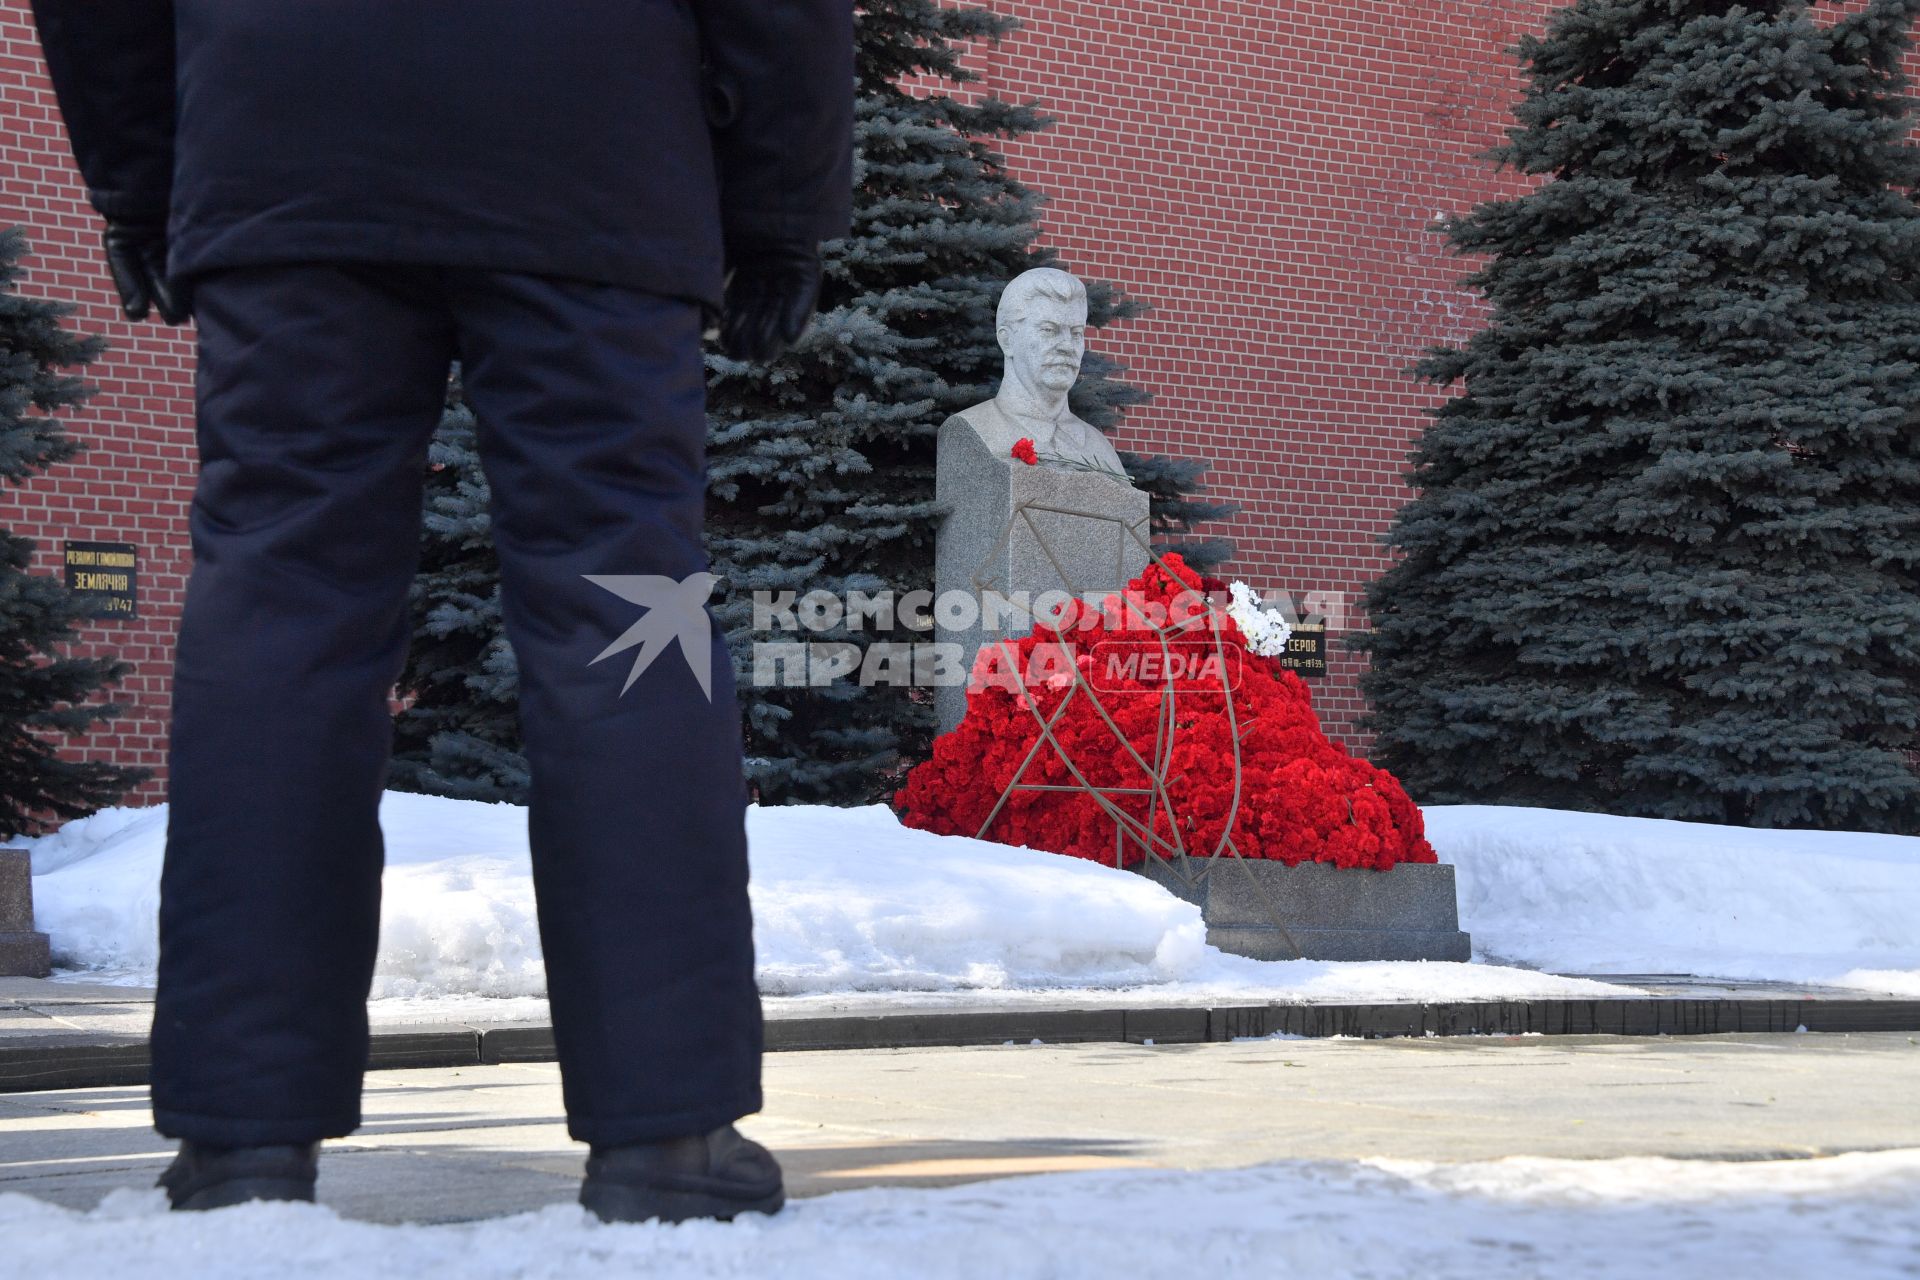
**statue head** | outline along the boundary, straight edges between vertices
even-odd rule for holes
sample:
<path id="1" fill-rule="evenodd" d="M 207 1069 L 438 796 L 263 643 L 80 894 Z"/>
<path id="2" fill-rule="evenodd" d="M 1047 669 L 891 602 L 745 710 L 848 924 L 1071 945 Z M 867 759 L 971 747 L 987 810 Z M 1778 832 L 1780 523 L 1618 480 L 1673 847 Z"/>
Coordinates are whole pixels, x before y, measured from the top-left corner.
<path id="1" fill-rule="evenodd" d="M 1084 355 L 1088 302 L 1085 286 L 1072 274 L 1053 268 L 1036 268 L 1022 273 L 1005 287 L 997 310 L 997 337 L 1005 359 L 1005 378 L 1038 402 L 1062 400 L 1076 383 Z"/>

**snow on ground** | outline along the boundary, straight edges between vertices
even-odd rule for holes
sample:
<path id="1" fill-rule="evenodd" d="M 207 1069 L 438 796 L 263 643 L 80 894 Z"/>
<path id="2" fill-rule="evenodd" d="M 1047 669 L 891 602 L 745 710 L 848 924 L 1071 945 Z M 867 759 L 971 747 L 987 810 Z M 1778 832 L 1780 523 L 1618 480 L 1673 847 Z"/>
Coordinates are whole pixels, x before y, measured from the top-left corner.
<path id="1" fill-rule="evenodd" d="M 1045 1175 L 936 1190 L 877 1188 L 796 1201 L 774 1219 L 750 1215 L 732 1224 L 602 1226 L 573 1204 L 467 1224 L 384 1226 L 342 1220 L 324 1206 L 257 1203 L 203 1214 L 167 1214 L 159 1191 L 114 1191 L 92 1212 L 69 1211 L 17 1194 L 0 1194 L 0 1226 L 12 1271 L 41 1280 L 194 1276 L 214 1280 L 288 1271 L 317 1280 L 456 1274 L 466 1277 L 791 1277 L 795 1280 L 918 1280 L 1159 1275 L 1470 1278 L 1607 1276 L 1910 1277 L 1920 1250 L 1920 1151 L 1891 1151 L 1802 1160 L 1727 1163 L 1651 1158 L 1580 1161 L 1529 1158 L 1451 1165 L 1393 1161 L 1291 1162 L 1228 1172 L 1130 1171 Z"/>
<path id="2" fill-rule="evenodd" d="M 1462 926 L 1473 934 L 1478 965 L 1250 961 L 1208 948 L 1199 912 L 1141 877 L 1073 858 L 904 829 L 888 809 L 812 807 L 749 809 L 749 836 L 761 989 L 796 1006 L 859 1008 L 862 998 L 913 993 L 918 1003 L 951 1004 L 990 995 L 997 1003 L 1206 1003 L 1219 1001 L 1480 999 L 1623 995 L 1623 988 L 1535 973 L 1672 973 L 1809 982 L 1920 995 L 1920 839 L 1846 833 L 1764 831 L 1533 809 L 1433 806 L 1426 813 L 1434 845 L 1458 870 Z M 380 812 L 388 850 L 376 991 L 381 1019 L 541 1017 L 544 987 L 522 807 L 387 792 Z M 108 809 L 30 842 L 40 927 L 52 933 L 58 960 L 89 981 L 151 982 L 166 807 Z"/>
<path id="3" fill-rule="evenodd" d="M 1444 861 L 1455 864 L 1462 926 L 1472 934 L 1476 958 L 1564 972 L 1606 974 L 1693 973 L 1728 978 L 1801 982 L 1920 997 L 1920 838 L 1845 832 L 1762 830 L 1540 809 L 1435 805 L 1424 810 L 1430 839 Z"/>
<path id="4" fill-rule="evenodd" d="M 1049 993 L 1049 1003 L 1075 1002 L 1074 991 L 1150 1004 L 1269 998 L 1405 999 L 1619 994 L 1618 988 L 1521 970 L 1459 964 L 1261 963 L 1208 948 L 1199 911 L 1141 877 L 1078 859 L 907 829 L 885 808 L 756 807 L 748 810 L 756 947 L 761 988 L 773 997 L 863 993 Z M 387 792 L 380 812 L 387 850 L 376 994 L 380 1019 L 539 1017 L 543 982 L 523 807 Z M 150 984 L 157 951 L 155 924 L 166 809 L 107 809 L 31 843 L 38 925 L 53 936 L 58 963 L 85 969 L 86 980 Z"/>

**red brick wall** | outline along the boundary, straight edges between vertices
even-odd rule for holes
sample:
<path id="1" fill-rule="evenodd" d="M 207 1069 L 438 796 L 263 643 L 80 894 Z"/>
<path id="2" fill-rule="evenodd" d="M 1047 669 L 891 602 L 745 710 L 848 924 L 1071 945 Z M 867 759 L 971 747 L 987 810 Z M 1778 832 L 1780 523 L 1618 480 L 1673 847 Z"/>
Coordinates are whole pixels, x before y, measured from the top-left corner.
<path id="1" fill-rule="evenodd" d="M 1078 272 L 1120 283 L 1154 310 L 1095 339 L 1156 397 L 1132 416 L 1120 439 L 1128 448 L 1213 459 L 1213 490 L 1245 507 L 1224 529 L 1242 548 L 1231 576 L 1344 601 L 1356 617 L 1359 590 L 1383 565 L 1378 538 L 1405 492 L 1399 479 L 1409 445 L 1436 395 L 1402 372 L 1427 344 L 1464 338 L 1479 315 L 1430 220 L 1513 186 L 1475 156 L 1498 139 L 1518 77 L 1503 51 L 1521 31 L 1540 29 L 1551 6 L 1536 0 L 1463 0 L 1432 6 L 1400 0 L 994 0 L 1025 27 L 975 60 L 992 92 L 1040 100 L 1060 122 L 1053 132 L 1010 148 L 1016 173 L 1050 196 L 1045 233 Z M 138 669 L 109 695 L 128 710 L 71 754 L 163 765 L 169 661 L 189 561 L 186 520 L 194 470 L 190 330 L 121 321 L 98 252 L 98 227 L 71 166 L 24 0 L 0 0 L 0 224 L 25 224 L 33 245 L 25 289 L 78 304 L 74 327 L 108 336 L 113 348 L 90 372 L 102 392 L 68 422 L 89 452 L 20 490 L 0 493 L 0 525 L 42 541 L 35 569 L 58 574 L 60 539 L 131 541 L 140 545 L 140 619 L 89 624 L 79 650 L 118 654 Z M 1353 741 L 1355 662 L 1335 646 L 1334 672 L 1315 691 L 1329 728 Z M 130 802 L 164 798 L 163 771 Z"/>
<path id="2" fill-rule="evenodd" d="M 123 319 L 99 252 L 100 222 L 85 200 L 42 61 L 26 0 L 0 0 L 0 225 L 25 226 L 31 252 L 20 288 L 28 295 L 77 304 L 70 328 L 108 337 L 111 349 L 85 373 L 100 390 L 82 409 L 64 416 L 68 433 L 86 445 L 86 451 L 21 487 L 0 489 L 0 526 L 37 541 L 33 570 L 63 577 L 62 539 L 130 542 L 138 545 L 138 618 L 87 622 L 69 653 L 119 656 L 134 665 L 134 673 L 90 700 L 121 704 L 124 714 L 61 752 L 69 759 L 100 759 L 155 768 L 155 776 L 121 802 L 140 805 L 162 800 L 172 652 L 190 559 L 186 531 L 195 467 L 192 415 L 192 330 L 150 322 L 132 326 Z"/>

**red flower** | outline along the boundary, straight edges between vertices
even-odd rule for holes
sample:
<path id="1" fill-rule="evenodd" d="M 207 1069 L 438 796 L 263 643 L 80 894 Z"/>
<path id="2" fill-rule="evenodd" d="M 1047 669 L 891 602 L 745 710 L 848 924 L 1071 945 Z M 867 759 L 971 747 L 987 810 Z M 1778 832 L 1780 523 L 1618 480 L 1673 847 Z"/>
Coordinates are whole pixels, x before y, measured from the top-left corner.
<path id="1" fill-rule="evenodd" d="M 1037 465 L 1039 460 L 1034 442 L 1031 438 L 1022 438 L 1012 447 L 1011 452 L 1012 457 L 1029 465 Z"/>
<path id="2" fill-rule="evenodd" d="M 1238 628 L 1225 621 L 1217 633 L 1220 643 L 1239 652 L 1231 689 L 1179 688 L 1173 726 L 1163 741 L 1161 686 L 1102 674 L 1097 690 L 1104 718 L 1083 687 L 1062 676 L 1066 659 L 1086 673 L 1098 642 L 1122 630 L 1128 618 L 1117 593 L 1100 609 L 1037 628 L 996 659 L 1001 679 L 977 663 L 965 716 L 956 730 L 935 740 L 931 758 L 912 770 L 893 802 L 905 826 L 973 837 L 992 814 L 985 838 L 1113 863 L 1116 821 L 1080 785 L 1104 788 L 1116 808 L 1196 856 L 1223 855 L 1228 835 L 1240 856 L 1385 869 L 1399 862 L 1435 863 L 1419 811 L 1393 776 L 1353 756 L 1324 736 L 1301 678 L 1247 649 Z M 1174 553 L 1125 588 L 1129 602 L 1170 606 L 1176 596 L 1204 584 Z M 1143 787 L 1158 752 L 1166 791 L 1153 799 L 1123 789 Z M 1032 755 L 1042 719 L 1050 720 L 1055 741 Z M 1124 859 L 1131 865 L 1145 857 L 1137 842 L 1129 842 Z M 1016 775 L 1021 785 L 993 812 Z M 1241 743 L 1237 779 L 1231 744 Z M 1065 698 L 1075 700 L 1053 721 Z M 1031 790 L 1036 785 L 1077 789 Z"/>

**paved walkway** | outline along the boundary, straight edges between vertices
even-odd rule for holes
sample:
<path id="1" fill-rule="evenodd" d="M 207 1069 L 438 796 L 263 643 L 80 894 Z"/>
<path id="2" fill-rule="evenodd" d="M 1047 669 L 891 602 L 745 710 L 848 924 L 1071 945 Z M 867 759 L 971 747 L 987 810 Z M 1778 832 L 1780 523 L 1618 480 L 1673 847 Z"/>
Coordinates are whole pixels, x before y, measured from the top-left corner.
<path id="1" fill-rule="evenodd" d="M 1037 1046 L 781 1053 L 766 1058 L 767 1110 L 742 1126 L 780 1153 L 797 1196 L 875 1184 L 940 1185 L 1023 1173 L 1125 1167 L 1234 1167 L 1287 1158 L 1382 1156 L 1447 1161 L 1521 1154 L 1580 1158 L 1647 1154 L 1740 1160 L 1920 1146 L 1920 1109 L 1892 1101 L 1920 1097 L 1920 1034 L 1724 1035 L 1676 1038 L 1502 1037 L 1376 1040 L 1271 1040 L 1222 1044 Z M 534 1063 L 371 1073 L 363 1130 L 326 1147 L 319 1196 L 344 1214 L 368 1220 L 446 1221 L 498 1215 L 573 1199 L 585 1149 L 565 1137 L 556 1067 Z M 115 1187 L 148 1188 L 173 1146 L 152 1132 L 144 1088 L 127 1087 L 0 1095 L 0 1188 L 84 1208 Z"/>

